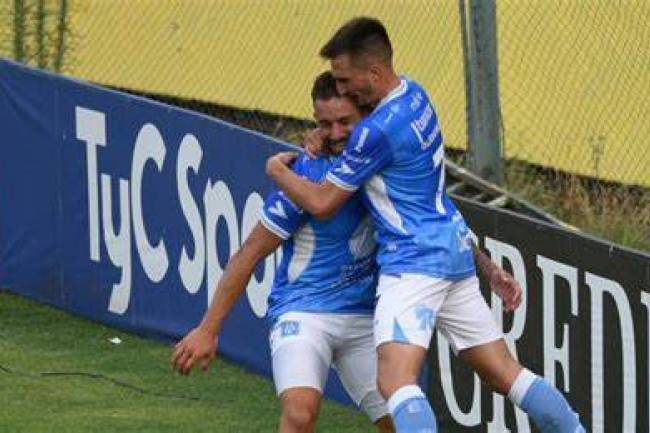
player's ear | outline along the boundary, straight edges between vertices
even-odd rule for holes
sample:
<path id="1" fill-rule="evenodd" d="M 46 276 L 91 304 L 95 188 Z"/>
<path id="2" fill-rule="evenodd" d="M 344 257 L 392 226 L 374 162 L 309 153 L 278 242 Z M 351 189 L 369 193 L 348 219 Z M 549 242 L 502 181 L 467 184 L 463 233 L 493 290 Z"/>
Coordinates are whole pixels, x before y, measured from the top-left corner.
<path id="1" fill-rule="evenodd" d="M 376 62 L 372 62 L 369 66 L 368 70 L 370 77 L 371 80 L 375 83 L 379 82 L 382 76 L 382 72 L 383 72 L 381 65 Z"/>

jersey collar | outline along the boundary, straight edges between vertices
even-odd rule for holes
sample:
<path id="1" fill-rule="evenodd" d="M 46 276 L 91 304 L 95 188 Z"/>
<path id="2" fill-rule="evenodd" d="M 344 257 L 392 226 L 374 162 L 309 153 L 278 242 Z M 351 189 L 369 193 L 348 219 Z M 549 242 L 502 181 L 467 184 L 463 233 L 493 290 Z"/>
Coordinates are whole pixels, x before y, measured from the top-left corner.
<path id="1" fill-rule="evenodd" d="M 391 101 L 403 95 L 408 89 L 408 84 L 406 79 L 402 75 L 400 78 L 400 84 L 396 87 L 387 95 L 382 99 L 373 111 L 377 111 L 381 107 L 387 104 Z"/>

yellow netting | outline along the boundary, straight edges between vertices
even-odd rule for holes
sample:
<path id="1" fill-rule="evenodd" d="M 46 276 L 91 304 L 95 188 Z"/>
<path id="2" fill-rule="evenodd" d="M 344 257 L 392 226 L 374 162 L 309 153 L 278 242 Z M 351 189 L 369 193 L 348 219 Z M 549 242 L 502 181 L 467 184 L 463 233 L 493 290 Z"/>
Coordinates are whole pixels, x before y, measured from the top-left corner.
<path id="1" fill-rule="evenodd" d="M 520 159 L 563 170 L 620 182 L 650 185 L 650 3 L 646 0 L 557 1 L 545 0 L 523 2 L 514 0 L 498 2 L 499 64 L 501 103 L 504 121 L 506 157 Z"/>
<path id="2" fill-rule="evenodd" d="M 466 148 L 466 129 L 463 57 L 458 1 L 420 0 L 69 0 L 69 36 L 63 72 L 94 82 L 132 90 L 196 100 L 302 118 L 311 118 L 309 91 L 313 76 L 328 66 L 316 56 L 320 47 L 339 25 L 355 15 L 373 15 L 384 21 L 394 42 L 397 68 L 424 84 L 439 108 L 448 147 Z M 497 2 L 499 81 L 504 129 L 504 156 L 602 179 L 650 186 L 650 31 L 650 3 L 646 0 L 613 1 L 503 0 Z M 11 7 L 0 1 L 0 53 L 11 54 L 13 34 L 5 29 L 12 27 Z M 61 0 L 46 0 L 47 4 L 60 4 Z"/>

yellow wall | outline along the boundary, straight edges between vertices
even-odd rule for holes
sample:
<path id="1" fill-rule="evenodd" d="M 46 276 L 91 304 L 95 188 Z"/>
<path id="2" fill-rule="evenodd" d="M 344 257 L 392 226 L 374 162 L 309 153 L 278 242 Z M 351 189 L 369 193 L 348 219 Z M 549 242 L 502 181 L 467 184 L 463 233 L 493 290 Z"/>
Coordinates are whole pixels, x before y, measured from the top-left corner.
<path id="1" fill-rule="evenodd" d="M 73 48 L 69 53 L 68 73 L 85 79 L 109 85 L 301 117 L 311 117 L 309 90 L 313 76 L 328 66 L 316 56 L 320 47 L 340 24 L 354 15 L 372 15 L 384 20 L 395 44 L 397 67 L 425 85 L 439 109 L 448 146 L 464 148 L 466 143 L 464 78 L 457 1 L 409 0 L 88 0 L 73 0 Z M 500 88 L 505 130 L 505 156 L 601 178 L 650 186 L 650 25 L 650 1 L 612 1 L 504 0 L 498 2 Z"/>
<path id="2" fill-rule="evenodd" d="M 500 88 L 506 140 L 505 145 L 506 155 L 572 172 L 628 183 L 650 186 L 650 7 L 649 1 L 575 0 L 571 1 L 541 0 L 527 4 L 513 0 L 498 3 Z"/>
<path id="3" fill-rule="evenodd" d="M 321 46 L 342 22 L 353 16 L 363 14 L 377 16 L 386 22 L 394 38 L 397 65 L 427 85 L 440 108 L 447 130 L 448 142 L 456 146 L 464 146 L 465 136 L 462 55 L 456 2 L 358 0 L 354 1 L 321 1 L 203 0 L 189 1 L 135 0 L 124 1 L 93 0 L 84 2 L 74 19 L 74 28 L 82 42 L 72 56 L 80 62 L 70 73 L 88 80 L 110 85 L 201 100 L 307 118 L 312 115 L 309 93 L 313 78 L 328 66 L 317 54 Z"/>

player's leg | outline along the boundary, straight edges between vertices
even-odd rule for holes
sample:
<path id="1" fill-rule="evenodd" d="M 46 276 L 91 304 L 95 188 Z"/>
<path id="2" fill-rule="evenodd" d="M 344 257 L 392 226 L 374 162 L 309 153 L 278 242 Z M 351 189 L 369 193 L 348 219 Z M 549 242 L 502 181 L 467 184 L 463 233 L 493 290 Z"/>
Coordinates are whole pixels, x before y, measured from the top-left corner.
<path id="1" fill-rule="evenodd" d="M 478 280 L 474 277 L 455 284 L 449 291 L 449 295 L 440 310 L 438 318 L 439 329 L 449 341 L 452 348 L 462 360 L 472 367 L 486 384 L 493 390 L 509 397 L 511 401 L 527 413 L 542 433 L 577 433 L 584 430 L 580 424 L 577 416 L 561 393 L 554 388 L 546 381 L 521 366 L 509 351 L 496 324 L 489 308 L 479 290 Z"/>
<path id="2" fill-rule="evenodd" d="M 400 276 L 381 276 L 378 287 L 379 298 L 375 313 L 375 340 L 378 356 L 378 385 L 381 393 L 387 400 L 389 410 L 398 433 L 424 432 L 431 433 L 437 431 L 435 416 L 427 398 L 417 384 L 417 379 L 430 342 L 437 312 L 446 297 L 449 282 L 420 275 L 404 274 Z"/>
<path id="3" fill-rule="evenodd" d="M 375 421 L 374 423 L 377 428 L 378 432 L 383 433 L 395 433 L 396 431 L 391 416 L 388 414 Z"/>
<path id="4" fill-rule="evenodd" d="M 331 330 L 334 334 L 334 347 L 333 364 L 344 387 L 352 399 L 367 415 L 376 426 L 380 433 L 394 433 L 394 428 L 385 401 L 378 391 L 377 384 L 377 358 L 374 344 L 373 321 L 372 316 L 346 315 L 337 315 Z"/>
<path id="5" fill-rule="evenodd" d="M 321 396 L 326 382 L 332 355 L 329 338 L 319 325 L 313 321 L 309 314 L 299 313 L 288 313 L 281 316 L 271 331 L 270 340 L 272 355 L 273 376 L 277 393 L 280 398 L 282 410 L 279 428 L 280 433 L 306 433 L 314 431 L 320 407 Z"/>
<path id="6" fill-rule="evenodd" d="M 279 426 L 279 433 L 311 433 L 315 431 L 315 427 L 320 407 L 322 393 L 318 389 L 307 387 L 292 387 L 282 392 L 280 396 L 282 411 Z"/>
<path id="7" fill-rule="evenodd" d="M 400 343 L 384 343 L 377 348 L 378 358 L 378 386 L 383 396 L 387 399 L 388 405 L 397 433 L 413 433 L 424 431 L 433 433 L 437 431 L 437 425 L 434 413 L 424 393 L 417 383 L 417 378 L 426 354 L 424 349 L 415 345 Z"/>
<path id="8" fill-rule="evenodd" d="M 524 368 L 512 357 L 503 339 L 460 351 L 459 357 L 476 371 L 484 382 L 493 390 L 509 397 L 510 400 L 528 414 L 542 433 L 574 433 L 584 431 L 580 425 L 578 416 L 572 409 L 562 394 L 547 381 Z"/>

